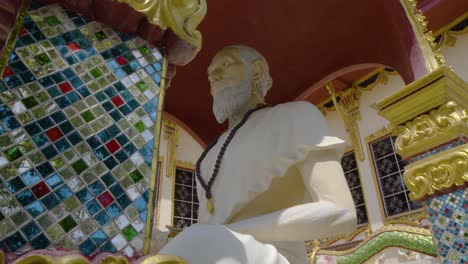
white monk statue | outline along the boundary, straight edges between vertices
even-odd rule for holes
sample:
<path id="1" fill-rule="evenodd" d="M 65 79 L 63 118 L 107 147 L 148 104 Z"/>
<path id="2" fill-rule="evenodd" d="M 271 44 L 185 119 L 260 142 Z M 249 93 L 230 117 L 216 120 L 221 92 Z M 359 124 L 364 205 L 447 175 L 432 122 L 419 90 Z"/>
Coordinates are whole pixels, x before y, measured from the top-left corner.
<path id="1" fill-rule="evenodd" d="M 307 102 L 293 102 L 267 107 L 263 100 L 272 84 L 266 60 L 259 52 L 247 46 L 231 46 L 223 49 L 214 57 L 208 70 L 215 117 L 220 124 L 228 119 L 229 129 L 204 151 L 197 165 L 197 189 L 199 202 L 198 223 L 184 230 L 163 247 L 159 254 L 170 254 L 180 256 L 195 264 L 239 264 L 310 263 L 305 250 L 305 240 L 325 238 L 352 232 L 356 226 L 356 217 L 353 201 L 340 164 L 338 153 L 344 142 L 340 139 L 331 135 L 325 120 L 316 107 Z"/>

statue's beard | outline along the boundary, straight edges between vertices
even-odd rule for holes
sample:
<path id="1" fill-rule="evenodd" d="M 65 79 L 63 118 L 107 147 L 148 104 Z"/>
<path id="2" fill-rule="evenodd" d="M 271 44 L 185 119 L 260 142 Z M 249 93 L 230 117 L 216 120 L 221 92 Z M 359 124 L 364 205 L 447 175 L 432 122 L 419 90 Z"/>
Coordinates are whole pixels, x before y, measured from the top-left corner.
<path id="1" fill-rule="evenodd" d="M 213 102 L 213 112 L 218 123 L 222 123 L 228 118 L 232 115 L 241 110 L 241 108 L 247 104 L 251 96 L 251 82 L 247 80 L 243 80 L 239 85 L 235 86 L 230 86 L 226 87 L 219 91 L 214 95 Z"/>

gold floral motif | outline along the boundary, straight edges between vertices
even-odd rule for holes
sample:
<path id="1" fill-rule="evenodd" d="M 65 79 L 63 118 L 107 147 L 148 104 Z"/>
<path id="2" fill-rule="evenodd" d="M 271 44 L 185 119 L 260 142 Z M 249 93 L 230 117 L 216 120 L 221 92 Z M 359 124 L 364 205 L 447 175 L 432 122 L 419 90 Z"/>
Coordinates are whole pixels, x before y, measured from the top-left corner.
<path id="1" fill-rule="evenodd" d="M 410 192 L 409 196 L 411 200 L 421 200 L 426 198 L 430 195 L 434 195 L 436 193 L 450 188 L 463 186 L 468 183 L 468 144 L 465 144 L 437 154 L 428 158 L 413 163 L 407 166 L 404 175 L 404 182 Z"/>
<path id="2" fill-rule="evenodd" d="M 446 103 L 437 109 L 432 111 L 428 114 L 424 114 L 417 117 L 413 120 L 408 122 L 404 125 L 398 126 L 393 129 L 393 135 L 397 136 L 395 144 L 396 152 L 404 158 L 410 157 L 414 155 L 422 152 L 458 137 L 462 136 L 468 132 L 468 128 L 467 124 L 468 118 L 466 111 L 457 105 L 457 103 L 451 101 Z"/>
<path id="3" fill-rule="evenodd" d="M 306 247 L 309 252 L 311 252 L 316 248 L 320 247 L 321 248 L 327 247 L 335 243 L 340 240 L 345 240 L 343 241 L 349 242 L 353 240 L 359 235 L 364 232 L 370 232 L 371 234 L 371 230 L 370 225 L 364 225 L 353 232 L 349 234 L 347 234 L 340 236 L 328 238 L 317 240 L 312 240 L 306 241 Z"/>
<path id="4" fill-rule="evenodd" d="M 181 38 L 199 49 L 201 48 L 202 38 L 201 33 L 195 29 L 201 22 L 205 16 L 207 11 L 207 7 L 206 0 L 116 0 L 118 1 L 127 4 L 135 10 L 144 14 L 150 23 L 157 25 L 164 29 L 169 28 L 177 35 Z"/>
<path id="5" fill-rule="evenodd" d="M 338 113 L 344 124 L 344 126 L 348 134 L 350 141 L 354 148 L 356 155 L 360 161 L 364 161 L 364 154 L 361 142 L 359 130 L 358 126 L 356 121 L 361 119 L 360 112 L 360 97 L 361 93 L 358 88 L 354 87 L 345 90 L 340 93 L 340 97 L 341 101 L 337 102 L 336 95 L 333 85 L 330 81 L 326 86 L 326 87 L 332 97 L 333 101 Z"/>

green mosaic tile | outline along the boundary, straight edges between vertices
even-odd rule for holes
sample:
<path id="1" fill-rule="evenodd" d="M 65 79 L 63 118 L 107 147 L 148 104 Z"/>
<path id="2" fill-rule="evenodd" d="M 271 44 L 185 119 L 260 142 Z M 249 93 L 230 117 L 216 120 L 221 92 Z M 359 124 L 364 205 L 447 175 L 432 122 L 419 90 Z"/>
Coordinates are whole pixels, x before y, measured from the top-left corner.
<path id="1" fill-rule="evenodd" d="M 88 168 L 87 164 L 81 159 L 77 161 L 72 164 L 72 167 L 78 175 L 82 172 Z"/>
<path id="2" fill-rule="evenodd" d="M 142 178 L 143 180 L 143 176 L 138 170 L 134 170 L 136 171 L 131 172 L 129 176 L 130 176 L 135 183 L 139 182 Z"/>
<path id="3" fill-rule="evenodd" d="M 139 48 L 139 50 L 143 56 L 150 54 L 152 52 L 145 46 L 143 46 Z"/>
<path id="4" fill-rule="evenodd" d="M 13 147 L 4 152 L 6 157 L 11 161 L 14 161 L 23 156 L 23 155 L 18 147 Z"/>
<path id="5" fill-rule="evenodd" d="M 95 119 L 95 117 L 93 113 L 89 110 L 81 114 L 81 117 L 87 122 L 89 122 Z"/>
<path id="6" fill-rule="evenodd" d="M 98 68 L 95 68 L 90 71 L 91 75 L 95 78 L 98 78 L 104 75 L 103 74 Z"/>
<path id="7" fill-rule="evenodd" d="M 16 226 L 19 227 L 28 221 L 29 221 L 30 217 L 25 211 L 22 210 L 18 212 L 11 216 L 11 219 Z"/>
<path id="8" fill-rule="evenodd" d="M 65 234 L 63 230 L 57 225 L 51 225 L 53 226 L 49 226 L 46 230 L 46 233 L 49 238 L 55 241 L 57 241 Z"/>
<path id="9" fill-rule="evenodd" d="M 133 220 L 139 216 L 138 210 L 132 205 L 131 205 L 129 206 L 125 209 L 125 211 L 126 215 L 132 220 Z"/>
<path id="10" fill-rule="evenodd" d="M 23 103 L 28 109 L 33 108 L 33 107 L 38 105 L 39 103 L 35 97 L 34 96 L 30 96 L 30 97 L 23 99 L 22 100 Z"/>
<path id="11" fill-rule="evenodd" d="M 89 219 L 87 220 L 81 224 L 81 229 L 84 233 L 88 235 L 95 231 L 98 227 L 94 220 Z"/>
<path id="12" fill-rule="evenodd" d="M 37 55 L 36 54 L 35 58 L 37 62 L 41 65 L 43 65 L 47 64 L 51 62 L 51 60 L 47 54 L 46 53 L 42 53 Z"/>
<path id="13" fill-rule="evenodd" d="M 7 237 L 7 235 L 15 231 L 16 228 L 15 227 L 8 219 L 3 219 L 5 220 L 0 221 L 0 237 L 3 238 Z"/>
<path id="14" fill-rule="evenodd" d="M 60 20 L 55 16 L 48 16 L 44 18 L 44 21 L 50 26 L 55 26 L 61 24 Z"/>
<path id="15" fill-rule="evenodd" d="M 126 227 L 122 230 L 122 232 L 127 241 L 129 241 L 133 239 L 133 238 L 137 236 L 137 231 L 130 225 Z"/>
<path id="16" fill-rule="evenodd" d="M 69 213 L 73 212 L 76 209 L 80 206 L 80 203 L 78 199 L 74 196 L 72 196 L 72 197 L 64 201 L 65 210 Z"/>
<path id="17" fill-rule="evenodd" d="M 70 215 L 59 221 L 59 225 L 61 226 L 65 233 L 67 233 L 75 227 L 78 225 L 71 215 Z"/>
<path id="18" fill-rule="evenodd" d="M 19 113 L 18 115 L 18 119 L 21 123 L 25 124 L 30 122 L 34 120 L 34 117 L 28 112 L 22 112 L 24 113 Z"/>
<path id="19" fill-rule="evenodd" d="M 48 228 L 49 226 L 53 225 L 54 221 L 54 220 L 50 215 L 46 214 L 38 218 L 37 222 L 38 222 L 40 226 L 44 228 Z"/>
<path id="20" fill-rule="evenodd" d="M 54 158 L 50 161 L 52 165 L 55 169 L 59 169 L 65 165 L 65 163 L 63 159 L 59 156 Z"/>
<path id="21" fill-rule="evenodd" d="M 145 131 L 146 129 L 146 127 L 142 121 L 141 120 L 137 122 L 134 126 L 139 133 L 141 133 Z"/>
<path id="22" fill-rule="evenodd" d="M 123 188 L 125 189 L 129 187 L 133 184 L 134 184 L 134 180 L 133 182 L 132 179 L 127 177 L 128 178 L 125 178 L 122 180 L 120 182 Z"/>

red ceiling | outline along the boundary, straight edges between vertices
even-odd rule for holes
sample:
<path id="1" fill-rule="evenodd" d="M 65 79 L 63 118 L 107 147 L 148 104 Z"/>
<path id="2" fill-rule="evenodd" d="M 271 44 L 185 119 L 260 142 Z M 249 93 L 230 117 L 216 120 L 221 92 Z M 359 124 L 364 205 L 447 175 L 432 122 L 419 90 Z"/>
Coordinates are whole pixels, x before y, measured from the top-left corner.
<path id="1" fill-rule="evenodd" d="M 324 82 L 341 76 L 342 87 L 361 77 L 375 67 L 386 66 L 396 69 L 407 83 L 411 82 L 426 73 L 420 68 L 423 63 L 419 49 L 414 49 L 415 42 L 412 31 L 398 0 L 339 0 L 321 1 L 299 0 L 292 1 L 250 0 L 208 0 L 208 13 L 199 28 L 203 36 L 203 49 L 191 63 L 183 67 L 179 67 L 166 96 L 165 110 L 181 120 L 205 141 L 210 141 L 224 128 L 216 123 L 211 110 L 211 99 L 206 71 L 212 57 L 222 48 L 228 45 L 239 44 L 249 45 L 260 51 L 267 59 L 274 82 L 266 100 L 273 105 L 293 100 L 306 91 L 323 97 L 325 93 L 321 88 Z M 426 0 L 421 2 L 423 10 L 427 13 L 431 29 L 437 29 L 460 16 L 468 10 L 468 0 Z"/>

